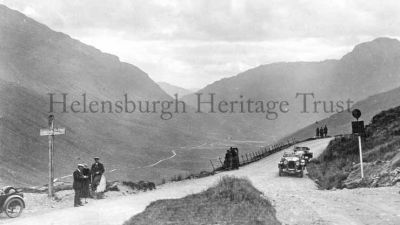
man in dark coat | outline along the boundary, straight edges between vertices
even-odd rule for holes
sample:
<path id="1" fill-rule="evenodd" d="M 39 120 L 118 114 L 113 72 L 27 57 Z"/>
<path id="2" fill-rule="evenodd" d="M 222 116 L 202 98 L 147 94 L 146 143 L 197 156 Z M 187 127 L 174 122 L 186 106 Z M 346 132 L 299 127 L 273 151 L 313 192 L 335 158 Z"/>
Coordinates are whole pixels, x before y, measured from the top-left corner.
<path id="1" fill-rule="evenodd" d="M 232 165 L 232 154 L 231 150 L 227 150 L 225 157 L 224 165 L 225 169 L 226 169 L 230 170 Z"/>
<path id="2" fill-rule="evenodd" d="M 92 180 L 92 186 L 91 186 L 93 191 L 95 191 L 100 182 L 102 174 L 105 172 L 104 165 L 101 163 L 99 161 L 100 158 L 98 157 L 94 157 L 95 163 L 93 163 L 90 172 L 91 170 Z"/>
<path id="3" fill-rule="evenodd" d="M 323 127 L 320 127 L 319 132 L 320 130 L 320 136 L 322 139 L 324 135 L 323 131 Z"/>
<path id="4" fill-rule="evenodd" d="M 316 129 L 316 137 L 318 138 L 320 134 L 320 131 L 318 127 Z"/>
<path id="5" fill-rule="evenodd" d="M 324 127 L 324 136 L 327 137 L 328 129 L 326 125 Z"/>
<path id="6" fill-rule="evenodd" d="M 239 169 L 239 155 L 238 148 L 231 148 L 232 155 L 233 161 L 233 169 Z"/>
<path id="7" fill-rule="evenodd" d="M 82 206 L 83 205 L 81 201 L 81 196 L 83 185 L 84 179 L 87 179 L 88 177 L 83 175 L 83 173 L 82 172 L 84 167 L 83 164 L 78 164 L 78 168 L 73 173 L 73 188 L 75 193 L 74 200 L 74 207 Z"/>
<path id="8" fill-rule="evenodd" d="M 83 167 L 82 173 L 86 178 L 83 180 L 82 185 L 81 198 L 85 198 L 85 203 L 87 203 L 87 198 L 91 197 L 90 192 L 90 188 L 89 188 L 91 180 L 90 179 L 91 175 L 90 174 L 90 170 L 87 165 L 88 164 L 84 164 L 84 169 Z"/>

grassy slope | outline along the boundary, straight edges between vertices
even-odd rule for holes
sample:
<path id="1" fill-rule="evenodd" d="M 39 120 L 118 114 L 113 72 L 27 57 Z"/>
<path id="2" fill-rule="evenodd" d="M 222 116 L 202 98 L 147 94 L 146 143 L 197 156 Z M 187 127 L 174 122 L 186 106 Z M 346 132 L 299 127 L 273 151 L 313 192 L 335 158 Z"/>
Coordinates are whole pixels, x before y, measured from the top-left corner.
<path id="1" fill-rule="evenodd" d="M 359 163 L 358 144 L 356 137 L 351 137 L 350 136 L 336 139 L 331 142 L 326 150 L 316 160 L 309 164 L 308 170 L 311 177 L 318 180 L 320 187 L 324 189 L 339 188 L 343 188 L 344 182 L 350 173 L 353 167 L 353 163 Z M 400 166 L 400 161 L 398 156 L 400 144 L 400 106 L 380 113 L 374 116 L 371 122 L 366 128 L 366 136 L 363 142 L 363 160 L 366 162 L 373 162 L 378 160 L 385 161 L 389 161 L 391 169 L 393 169 Z"/>
<path id="2" fill-rule="evenodd" d="M 178 225 L 197 224 L 241 224 L 267 224 L 271 225 L 276 224 L 281 224 L 276 218 L 274 209 L 269 200 L 262 197 L 262 193 L 252 186 L 248 180 L 229 177 L 225 177 L 215 186 L 210 188 L 202 193 L 190 195 L 182 199 L 162 200 L 155 201 L 148 206 L 145 211 L 133 217 L 123 225 L 160 224 L 174 224 Z"/>

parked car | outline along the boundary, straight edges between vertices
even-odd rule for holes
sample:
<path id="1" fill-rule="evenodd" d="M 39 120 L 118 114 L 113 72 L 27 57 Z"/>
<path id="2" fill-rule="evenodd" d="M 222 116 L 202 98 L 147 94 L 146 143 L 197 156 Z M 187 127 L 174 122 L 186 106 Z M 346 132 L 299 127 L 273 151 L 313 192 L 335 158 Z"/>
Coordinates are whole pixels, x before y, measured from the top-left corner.
<path id="1" fill-rule="evenodd" d="M 312 157 L 313 159 L 313 153 L 311 152 L 309 147 L 306 147 L 296 146 L 293 151 L 294 151 L 295 154 L 298 155 L 306 161 L 307 164 L 309 162 Z"/>
<path id="2" fill-rule="evenodd" d="M 13 218 L 18 217 L 22 212 L 25 207 L 25 201 L 24 203 L 23 193 L 19 191 L 19 190 L 15 188 L 10 186 L 7 186 L 0 190 L 0 213 L 5 212 L 5 213 L 8 217 Z"/>
<path id="3" fill-rule="evenodd" d="M 279 172 L 279 176 L 282 176 L 286 174 L 292 174 L 296 175 L 303 178 L 305 165 L 305 160 L 303 159 L 299 156 L 294 153 L 288 153 L 286 151 L 278 164 Z"/>

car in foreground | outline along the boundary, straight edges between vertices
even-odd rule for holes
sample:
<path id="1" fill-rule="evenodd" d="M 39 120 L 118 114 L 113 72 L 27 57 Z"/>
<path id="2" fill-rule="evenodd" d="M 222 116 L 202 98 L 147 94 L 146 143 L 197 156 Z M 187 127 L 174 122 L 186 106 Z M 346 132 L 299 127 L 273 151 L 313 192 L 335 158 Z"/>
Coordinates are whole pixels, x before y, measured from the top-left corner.
<path id="1" fill-rule="evenodd" d="M 299 156 L 294 153 L 289 153 L 285 152 L 278 164 L 279 172 L 279 176 L 284 176 L 282 175 L 289 174 L 296 175 L 303 178 L 305 165 L 305 160 Z"/>

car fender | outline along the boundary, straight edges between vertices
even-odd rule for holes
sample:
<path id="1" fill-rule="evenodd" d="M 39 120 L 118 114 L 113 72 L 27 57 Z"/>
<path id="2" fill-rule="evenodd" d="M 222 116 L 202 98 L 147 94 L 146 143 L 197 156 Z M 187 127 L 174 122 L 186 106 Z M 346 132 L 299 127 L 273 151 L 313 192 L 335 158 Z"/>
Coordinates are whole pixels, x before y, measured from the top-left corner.
<path id="1" fill-rule="evenodd" d="M 24 198 L 18 195 L 11 195 L 9 196 L 8 196 L 4 202 L 3 206 L 1 207 L 4 208 L 6 204 L 9 200 L 10 200 L 14 198 L 18 198 L 18 199 L 22 200 L 23 206 L 24 209 L 26 207 L 25 204 Z"/>

